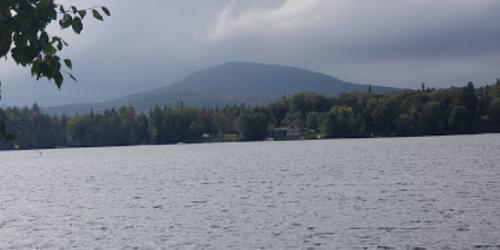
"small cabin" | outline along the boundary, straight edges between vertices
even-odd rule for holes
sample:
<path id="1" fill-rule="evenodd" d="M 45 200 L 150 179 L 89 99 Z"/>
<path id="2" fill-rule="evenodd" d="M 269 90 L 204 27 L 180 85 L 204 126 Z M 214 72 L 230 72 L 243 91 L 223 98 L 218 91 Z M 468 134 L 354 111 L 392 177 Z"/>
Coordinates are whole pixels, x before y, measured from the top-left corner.
<path id="1" fill-rule="evenodd" d="M 290 125 L 292 126 L 286 127 L 274 128 L 271 133 L 272 137 L 276 140 L 283 140 L 298 139 L 302 137 L 303 135 L 303 130 L 298 127 L 294 125 Z"/>
<path id="2" fill-rule="evenodd" d="M 285 128 L 276 128 L 272 130 L 272 138 L 274 138 L 276 140 L 283 140 L 287 139 L 287 134 L 288 136 L 287 129 Z"/>

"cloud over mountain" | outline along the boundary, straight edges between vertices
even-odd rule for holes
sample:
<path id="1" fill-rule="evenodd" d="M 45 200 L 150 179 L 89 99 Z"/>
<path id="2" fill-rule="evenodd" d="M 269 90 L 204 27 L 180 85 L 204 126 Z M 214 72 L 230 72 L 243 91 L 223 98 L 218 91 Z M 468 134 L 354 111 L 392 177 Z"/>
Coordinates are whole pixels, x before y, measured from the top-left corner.
<path id="1" fill-rule="evenodd" d="M 79 84 L 68 83 L 60 93 L 44 84 L 36 83 L 29 77 L 29 70 L 22 70 L 8 62 L 0 61 L 0 77 L 4 84 L 4 103 L 27 104 L 35 101 L 45 105 L 93 101 L 104 101 L 135 92 L 161 87 L 168 83 L 181 79 L 196 69 L 209 67 L 230 61 L 248 61 L 296 66 L 330 74 L 349 81 L 413 88 L 424 82 L 436 87 L 459 85 L 471 80 L 479 84 L 490 83 L 500 76 L 498 69 L 500 60 L 500 0 L 377 0 L 212 0 L 208 1 L 190 0 L 153 0 L 141 2 L 129 0 L 59 0 L 58 2 L 85 7 L 105 4 L 112 12 L 112 17 L 103 22 L 86 21 L 83 36 L 68 36 L 71 47 L 64 54 L 73 59 Z"/>

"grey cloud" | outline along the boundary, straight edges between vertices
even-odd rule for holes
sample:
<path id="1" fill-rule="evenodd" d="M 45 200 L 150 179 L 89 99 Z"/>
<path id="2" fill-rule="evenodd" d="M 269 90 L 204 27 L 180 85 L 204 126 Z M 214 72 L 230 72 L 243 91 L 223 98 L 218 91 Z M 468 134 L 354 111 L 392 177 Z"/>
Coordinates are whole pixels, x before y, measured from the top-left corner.
<path id="1" fill-rule="evenodd" d="M 66 33 L 72 46 L 64 54 L 73 59 L 79 81 L 76 85 L 68 81 L 60 93 L 47 82 L 34 83 L 25 70 L 20 70 L 8 63 L 0 62 L 0 77 L 4 82 L 4 103 L 25 104 L 36 101 L 44 105 L 78 102 L 106 100 L 134 92 L 158 87 L 179 79 L 193 71 L 228 61 L 252 61 L 290 65 L 321 71 L 350 81 L 369 82 L 394 86 L 413 87 L 423 80 L 437 86 L 444 87 L 472 80 L 484 83 L 493 80 L 500 75 L 497 68 L 500 63 L 500 1 L 494 0 L 400 0 L 355 1 L 351 0 L 214 0 L 208 1 L 186 0 L 150 0 L 141 2 L 129 0 L 92 0 L 86 1 L 64 0 L 63 3 L 89 6 L 105 4 L 114 14 L 104 22 L 87 21 L 83 35 L 79 37 Z"/>

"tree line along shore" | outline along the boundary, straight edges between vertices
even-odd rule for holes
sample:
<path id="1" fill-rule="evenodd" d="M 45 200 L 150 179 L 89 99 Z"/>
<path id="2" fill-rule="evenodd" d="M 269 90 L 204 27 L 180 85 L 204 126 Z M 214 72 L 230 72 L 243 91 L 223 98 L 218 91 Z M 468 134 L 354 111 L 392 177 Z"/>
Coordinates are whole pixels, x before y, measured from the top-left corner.
<path id="1" fill-rule="evenodd" d="M 0 141 L 0 149 L 33 149 L 67 147 L 87 147 L 208 142 L 305 139 L 340 138 L 359 138 L 393 136 L 443 135 L 500 132 L 500 79 L 494 84 L 475 88 L 471 81 L 465 87 L 441 89 L 426 88 L 423 84 L 421 89 L 382 94 L 372 94 L 369 88 L 366 92 L 346 93 L 336 97 L 328 97 L 309 92 L 302 93 L 280 99 L 265 105 L 234 105 L 222 107 L 193 108 L 181 105 L 174 107 L 155 107 L 145 113 L 136 112 L 133 107 L 122 107 L 97 113 L 92 112 L 71 116 L 48 115 L 37 105 L 22 108 L 14 107 L 0 109 L 0 113 L 5 125 L 5 129 L 14 139 Z"/>

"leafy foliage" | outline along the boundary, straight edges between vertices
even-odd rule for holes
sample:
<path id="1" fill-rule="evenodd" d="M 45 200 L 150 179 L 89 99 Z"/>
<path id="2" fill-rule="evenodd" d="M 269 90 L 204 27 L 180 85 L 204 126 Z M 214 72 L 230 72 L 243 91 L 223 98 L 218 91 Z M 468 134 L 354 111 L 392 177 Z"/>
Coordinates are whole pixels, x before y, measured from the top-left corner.
<path id="1" fill-rule="evenodd" d="M 110 11 L 105 7 L 97 7 L 89 9 L 79 9 L 73 5 L 66 9 L 65 6 L 54 3 L 54 0 L 3 0 L 0 4 L 0 59 L 9 56 L 19 65 L 31 68 L 31 73 L 36 79 L 45 78 L 51 80 L 60 88 L 64 81 L 62 65 L 62 60 L 68 69 L 72 70 L 72 62 L 68 59 L 61 60 L 59 53 L 69 44 L 58 36 L 53 36 L 47 32 L 47 27 L 53 22 L 58 22 L 61 29 L 65 29 L 71 27 L 76 34 L 80 34 L 83 29 L 83 25 L 82 20 L 87 16 L 87 11 L 91 10 L 95 18 L 99 20 L 104 20 L 98 9 L 110 16 Z M 76 78 L 68 72 L 66 72 L 72 79 Z"/>
<path id="2" fill-rule="evenodd" d="M 92 10 L 94 16 L 99 20 L 104 20 L 97 9 L 100 8 L 109 17 L 111 12 L 105 7 L 97 7 L 89 9 L 79 9 L 75 6 L 71 6 L 67 9 L 62 5 L 55 4 L 53 0 L 2 0 L 0 4 L 0 59 L 10 57 L 19 65 L 26 67 L 30 67 L 32 76 L 38 80 L 41 78 L 46 78 L 54 82 L 59 89 L 64 81 L 63 72 L 76 82 L 76 77 L 62 68 L 61 60 L 69 70 L 73 69 L 73 62 L 69 59 L 61 59 L 59 54 L 63 49 L 69 45 L 62 37 L 50 35 L 47 31 L 47 27 L 53 22 L 58 22 L 61 29 L 65 29 L 71 27 L 76 34 L 80 34 L 83 29 L 83 25 L 82 21 L 85 17 L 88 10 Z M 13 137 L 5 133 L 5 119 L 0 119 L 0 138 L 11 140 Z"/>

